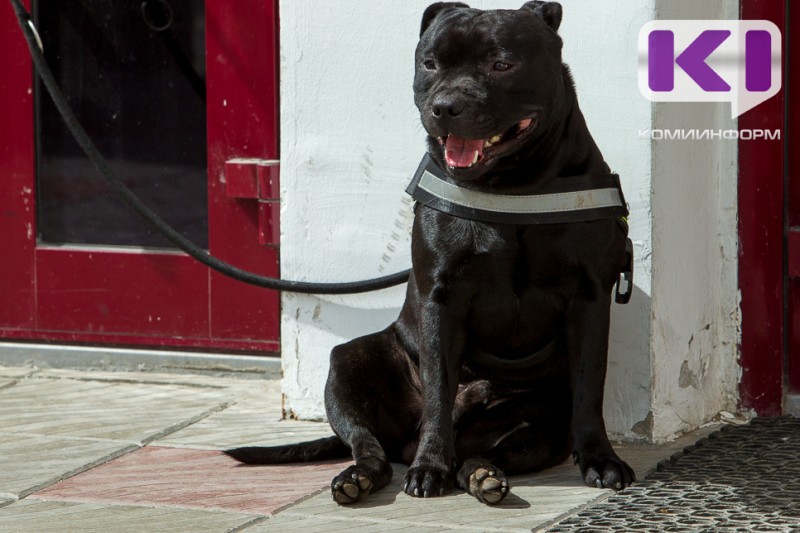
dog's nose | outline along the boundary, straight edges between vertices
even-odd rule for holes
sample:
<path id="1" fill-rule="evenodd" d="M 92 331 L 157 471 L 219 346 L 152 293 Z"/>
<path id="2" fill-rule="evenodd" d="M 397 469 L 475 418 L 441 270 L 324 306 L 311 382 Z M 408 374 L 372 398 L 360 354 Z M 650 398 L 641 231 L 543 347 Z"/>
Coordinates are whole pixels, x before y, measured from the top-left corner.
<path id="1" fill-rule="evenodd" d="M 432 114 L 436 119 L 445 118 L 454 118 L 459 116 L 464 111 L 465 105 L 463 100 L 457 97 L 441 96 L 436 98 L 432 104 L 431 109 Z"/>

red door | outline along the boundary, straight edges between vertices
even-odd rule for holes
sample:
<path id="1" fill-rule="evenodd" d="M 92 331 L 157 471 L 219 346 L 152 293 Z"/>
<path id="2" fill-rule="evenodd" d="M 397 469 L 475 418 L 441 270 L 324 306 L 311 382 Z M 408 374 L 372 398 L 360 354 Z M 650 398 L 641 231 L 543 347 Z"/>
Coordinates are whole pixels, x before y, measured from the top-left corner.
<path id="1" fill-rule="evenodd" d="M 800 154 L 798 148 L 800 141 L 800 87 L 800 64 L 794 56 L 798 48 L 796 43 L 800 42 L 800 10 L 796 4 L 790 11 L 788 29 L 791 44 L 787 47 L 792 55 L 788 64 L 787 81 L 788 79 L 787 134 L 786 144 L 788 168 L 786 190 L 788 194 L 785 217 L 786 243 L 785 261 L 786 267 L 786 294 L 788 301 L 786 309 L 786 348 L 788 352 L 787 385 L 789 394 L 787 408 L 800 417 Z"/>
<path id="2" fill-rule="evenodd" d="M 755 409 L 759 415 L 776 415 L 787 412 L 800 415 L 800 155 L 797 148 L 800 142 L 800 66 L 796 56 L 800 39 L 800 11 L 795 3 L 760 0 L 742 0 L 742 19 L 771 19 L 784 33 L 783 66 L 784 78 L 782 92 L 739 117 L 739 128 L 780 129 L 782 137 L 778 140 L 739 141 L 739 277 L 741 293 L 741 363 L 742 367 L 741 398 L 742 407 Z"/>
<path id="3" fill-rule="evenodd" d="M 278 159 L 276 1 L 240 2 L 177 0 L 59 2 L 55 0 L 37 0 L 34 10 L 48 60 L 84 126 L 127 184 L 171 224 L 223 260 L 260 274 L 278 276 L 277 203 L 269 200 L 278 172 L 265 161 Z M 279 351 L 279 296 L 275 292 L 244 285 L 213 272 L 170 247 L 109 194 L 108 189 L 77 150 L 53 114 L 48 96 L 37 88 L 26 46 L 9 4 L 0 8 L 0 245 L 0 338 L 274 352 Z M 274 179 L 270 187 L 258 187 L 258 178 Z"/>

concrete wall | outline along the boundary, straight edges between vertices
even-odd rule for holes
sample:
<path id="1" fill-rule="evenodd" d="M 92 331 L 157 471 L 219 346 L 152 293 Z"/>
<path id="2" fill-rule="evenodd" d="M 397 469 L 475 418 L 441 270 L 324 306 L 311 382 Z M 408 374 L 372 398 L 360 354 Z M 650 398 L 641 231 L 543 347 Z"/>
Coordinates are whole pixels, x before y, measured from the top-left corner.
<path id="1" fill-rule="evenodd" d="M 637 133 L 679 116 L 720 122 L 725 112 L 708 105 L 700 115 L 688 107 L 673 115 L 666 106 L 654 106 L 639 94 L 636 76 L 638 32 L 642 25 L 655 17 L 655 1 L 582 2 L 565 0 L 562 28 L 565 61 L 571 66 L 583 111 L 593 135 L 613 170 L 620 174 L 631 211 L 630 222 L 636 257 L 635 293 L 630 305 L 613 305 L 605 417 L 609 432 L 616 437 L 661 439 L 729 405 L 732 374 L 729 367 L 735 363 L 735 331 L 723 325 L 724 313 L 735 309 L 735 227 L 735 191 L 730 191 L 732 154 L 710 159 L 703 154 L 717 146 L 695 147 L 659 144 Z M 426 0 L 325 2 L 296 0 L 281 3 L 281 275 L 287 279 L 334 281 L 366 279 L 409 267 L 410 203 L 403 191 L 423 152 L 424 133 L 412 100 L 413 53 Z M 401 287 L 375 293 L 342 297 L 283 295 L 282 330 L 285 407 L 290 417 L 323 418 L 322 395 L 330 348 L 355 336 L 381 329 L 396 318 L 404 294 Z M 518 8 L 522 0 L 471 2 L 472 7 Z M 703 409 L 695 411 L 690 398 L 705 388 L 726 389 L 724 394 L 703 391 Z M 687 275 L 693 287 L 709 285 L 711 291 L 686 294 L 678 290 Z M 701 269 L 681 270 L 700 254 Z M 715 357 L 708 354 L 724 342 L 728 352 Z M 704 182 L 700 189 L 689 187 L 693 180 Z M 691 350 L 685 347 L 696 330 Z"/>
<path id="2" fill-rule="evenodd" d="M 737 264 L 737 145 L 735 140 L 714 139 L 710 140 L 653 140 L 653 251 L 652 350 L 654 357 L 652 402 L 653 416 L 652 438 L 661 440 L 679 432 L 695 428 L 722 410 L 735 411 L 738 379 L 737 350 L 739 335 Z M 730 118 L 730 105 L 726 103 L 661 103 L 654 106 L 653 127 L 663 129 L 736 129 L 736 122 Z M 734 19 L 738 17 L 738 1 L 725 0 L 698 2 L 691 0 L 658 0 L 657 13 L 659 19 Z"/>

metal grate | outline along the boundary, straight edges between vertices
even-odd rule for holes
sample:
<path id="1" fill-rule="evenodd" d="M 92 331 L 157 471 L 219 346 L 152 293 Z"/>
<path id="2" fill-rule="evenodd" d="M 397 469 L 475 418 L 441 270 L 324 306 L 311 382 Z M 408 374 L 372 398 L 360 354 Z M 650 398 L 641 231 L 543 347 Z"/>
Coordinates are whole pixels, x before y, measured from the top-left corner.
<path id="1" fill-rule="evenodd" d="M 641 482 L 549 528 L 548 532 L 644 531 L 762 531 L 800 532 L 800 419 L 788 416 L 777 418 L 756 418 L 741 426 L 727 426 L 658 464 L 657 470 Z"/>

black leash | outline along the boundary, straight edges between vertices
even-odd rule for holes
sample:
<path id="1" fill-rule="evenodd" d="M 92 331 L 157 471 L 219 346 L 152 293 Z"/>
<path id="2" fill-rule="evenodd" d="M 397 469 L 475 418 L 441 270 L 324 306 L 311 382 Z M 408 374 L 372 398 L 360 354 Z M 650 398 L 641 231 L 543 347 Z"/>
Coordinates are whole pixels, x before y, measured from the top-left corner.
<path id="1" fill-rule="evenodd" d="M 409 270 L 371 280 L 339 283 L 317 283 L 285 280 L 266 277 L 238 268 L 210 255 L 207 251 L 196 245 L 165 223 L 158 215 L 145 205 L 127 187 L 108 164 L 77 119 L 60 89 L 44 57 L 30 15 L 19 0 L 10 0 L 15 12 L 21 29 L 25 37 L 36 69 L 55 105 L 71 134 L 95 167 L 108 182 L 114 192 L 132 209 L 153 226 L 163 236 L 194 259 L 223 274 L 239 281 L 256 286 L 277 290 L 313 294 L 349 294 L 367 292 L 402 284 L 409 279 Z"/>

